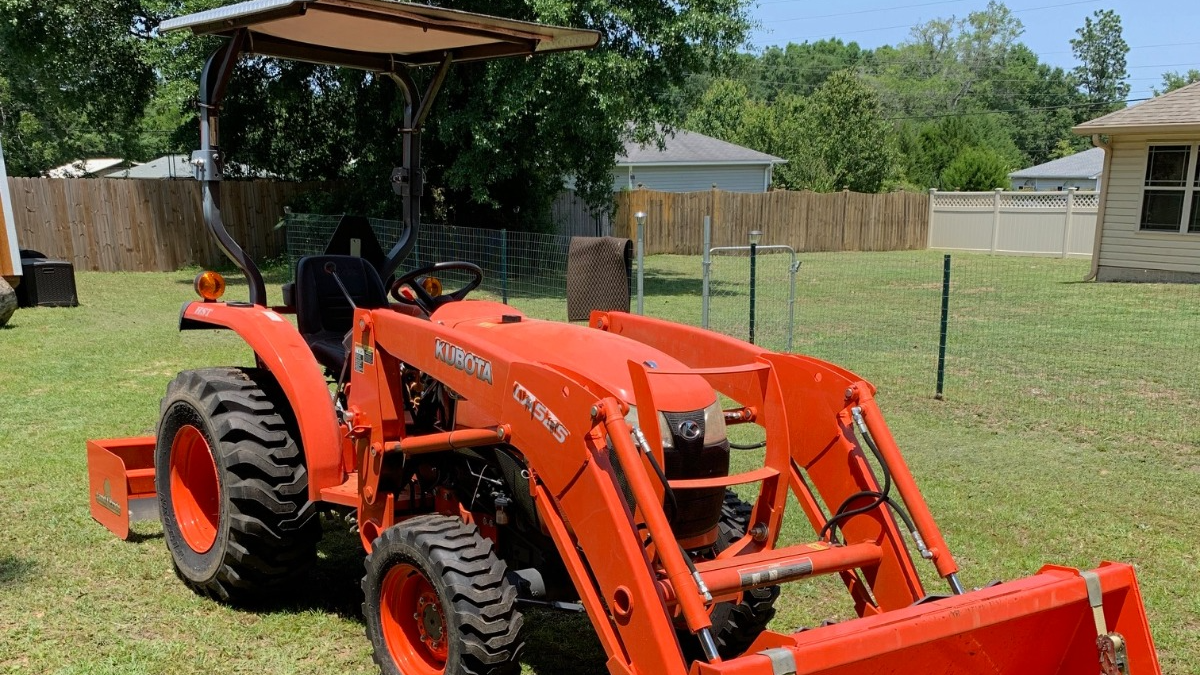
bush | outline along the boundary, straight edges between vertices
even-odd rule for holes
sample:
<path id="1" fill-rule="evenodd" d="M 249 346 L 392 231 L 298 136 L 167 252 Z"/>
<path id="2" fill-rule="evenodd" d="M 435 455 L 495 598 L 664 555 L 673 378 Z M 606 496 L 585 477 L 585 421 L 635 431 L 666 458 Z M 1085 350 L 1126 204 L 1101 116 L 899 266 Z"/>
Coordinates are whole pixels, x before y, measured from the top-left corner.
<path id="1" fill-rule="evenodd" d="M 957 191 L 985 191 L 1008 186 L 1009 166 L 1000 154 L 988 148 L 970 147 L 961 151 L 942 173 L 941 179 L 942 189 Z"/>

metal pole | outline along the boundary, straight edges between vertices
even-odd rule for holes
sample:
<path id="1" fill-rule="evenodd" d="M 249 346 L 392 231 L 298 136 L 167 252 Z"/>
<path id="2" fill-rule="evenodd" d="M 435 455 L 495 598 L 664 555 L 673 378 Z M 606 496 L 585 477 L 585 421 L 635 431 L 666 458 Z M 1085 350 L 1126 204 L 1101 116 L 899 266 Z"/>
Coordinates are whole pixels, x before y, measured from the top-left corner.
<path id="1" fill-rule="evenodd" d="M 710 250 L 711 246 L 711 216 L 705 215 L 703 226 L 703 236 L 702 267 L 703 271 L 702 282 L 702 315 L 701 319 L 702 328 L 708 329 L 709 325 L 710 291 L 711 256 Z"/>
<path id="2" fill-rule="evenodd" d="M 501 291 L 503 304 L 508 304 L 508 258 L 507 235 L 506 229 L 500 230 L 500 238 L 501 258 L 500 262 L 501 268 Z"/>
<path id="3" fill-rule="evenodd" d="M 942 401 L 943 397 L 948 326 L 948 315 L 951 274 L 951 254 L 944 255 L 941 307 L 939 350 L 935 399 Z"/>
<path id="4" fill-rule="evenodd" d="M 644 239 L 646 214 L 643 212 L 638 212 L 635 217 L 637 222 L 637 265 L 638 269 L 637 278 L 637 302 L 636 307 L 638 315 L 644 315 Z"/>
<path id="5" fill-rule="evenodd" d="M 755 345 L 756 301 L 756 265 L 757 243 L 752 240 L 750 246 L 750 274 L 749 297 L 749 342 Z"/>
<path id="6" fill-rule="evenodd" d="M 796 260 L 796 256 L 794 251 L 791 252 L 792 261 L 790 268 L 790 283 L 788 307 L 788 323 L 787 352 L 793 351 L 794 335 L 794 322 L 796 291 L 796 278 L 802 262 Z"/>

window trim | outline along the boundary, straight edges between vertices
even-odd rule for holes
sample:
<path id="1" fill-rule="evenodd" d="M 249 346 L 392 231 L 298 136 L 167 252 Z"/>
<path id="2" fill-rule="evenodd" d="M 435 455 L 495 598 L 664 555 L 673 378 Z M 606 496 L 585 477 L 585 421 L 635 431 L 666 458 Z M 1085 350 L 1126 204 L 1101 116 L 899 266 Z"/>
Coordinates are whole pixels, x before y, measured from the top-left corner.
<path id="1" fill-rule="evenodd" d="M 1147 143 L 1143 166 L 1142 181 L 1137 220 L 1137 230 L 1139 234 L 1172 236 L 1177 235 L 1200 236 L 1200 230 L 1192 231 L 1188 229 L 1193 200 L 1200 198 L 1200 176 L 1197 172 L 1200 168 L 1200 142 L 1189 141 Z M 1159 147 L 1178 147 L 1184 146 L 1189 148 L 1188 162 L 1184 176 L 1184 184 L 1180 186 L 1157 186 L 1148 184 L 1147 172 L 1149 171 L 1153 148 Z M 1146 194 L 1147 190 L 1160 191 L 1180 191 L 1184 195 L 1179 226 L 1176 230 L 1149 229 L 1144 227 L 1143 219 L 1146 206 Z"/>

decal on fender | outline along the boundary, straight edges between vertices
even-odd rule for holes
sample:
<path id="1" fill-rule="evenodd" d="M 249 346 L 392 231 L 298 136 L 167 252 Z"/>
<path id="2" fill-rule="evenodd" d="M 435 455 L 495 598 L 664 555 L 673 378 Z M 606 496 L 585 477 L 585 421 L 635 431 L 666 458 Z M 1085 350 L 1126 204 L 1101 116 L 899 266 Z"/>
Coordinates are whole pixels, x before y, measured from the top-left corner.
<path id="1" fill-rule="evenodd" d="M 541 423 L 556 441 L 563 444 L 569 435 L 568 431 L 549 408 L 541 402 L 526 388 L 518 382 L 514 382 L 513 397 L 531 416 L 536 421 Z"/>
<path id="2" fill-rule="evenodd" d="M 493 385 L 493 370 L 491 362 L 451 343 L 446 342 L 438 338 L 435 342 L 435 358 L 463 372 L 469 376 L 473 376 L 489 385 Z"/>
<path id="3" fill-rule="evenodd" d="M 109 479 L 105 478 L 103 484 L 103 492 L 95 494 L 95 499 L 98 504 L 118 516 L 122 514 L 121 506 L 111 497 L 111 485 Z"/>

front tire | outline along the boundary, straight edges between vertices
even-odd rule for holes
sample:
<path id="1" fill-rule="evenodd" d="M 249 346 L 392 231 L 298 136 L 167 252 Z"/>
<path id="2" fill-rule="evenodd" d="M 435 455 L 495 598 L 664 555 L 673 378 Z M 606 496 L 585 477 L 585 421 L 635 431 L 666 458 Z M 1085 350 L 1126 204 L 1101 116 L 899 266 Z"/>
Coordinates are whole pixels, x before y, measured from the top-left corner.
<path id="1" fill-rule="evenodd" d="M 523 640 L 521 633 L 523 618 L 516 608 L 517 588 L 506 580 L 506 565 L 496 557 L 491 542 L 481 536 L 476 528 L 452 517 L 437 514 L 414 517 L 384 531 L 373 543 L 362 584 L 367 635 L 374 648 L 374 660 L 385 675 L 507 675 L 518 672 Z"/>
<path id="2" fill-rule="evenodd" d="M 742 655 L 766 628 L 775 615 L 774 605 L 780 594 L 780 586 L 770 586 L 743 591 L 737 601 L 728 601 L 715 604 L 710 610 L 711 630 L 720 656 L 724 659 L 730 659 Z M 753 507 L 749 503 L 742 501 L 734 491 L 726 489 L 718 530 L 718 538 L 714 551 L 719 553 L 746 534 Z M 690 662 L 705 659 L 697 638 L 684 628 L 678 628 L 677 633 L 686 661 Z"/>
<path id="3" fill-rule="evenodd" d="M 315 561 L 320 529 L 315 505 L 308 501 L 307 473 L 287 402 L 271 374 L 260 369 L 216 368 L 182 372 L 167 386 L 158 427 L 155 459 L 157 491 L 164 535 L 177 575 L 196 592 L 228 603 L 263 599 L 294 581 Z"/>
<path id="4" fill-rule="evenodd" d="M 775 615 L 774 605 L 780 594 L 780 586 L 770 586 L 744 591 L 739 602 L 727 602 L 716 604 L 711 615 L 715 640 L 722 658 L 734 658 L 743 654 L 766 628 Z M 719 526 L 719 541 L 722 549 L 746 534 L 753 506 L 743 501 L 731 490 L 726 490 Z"/>

